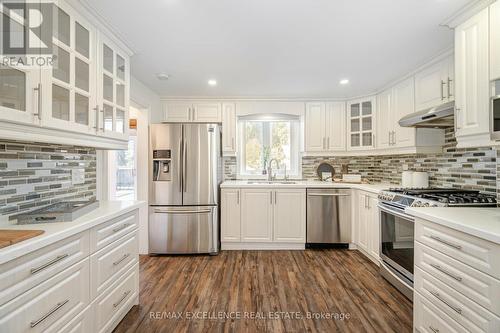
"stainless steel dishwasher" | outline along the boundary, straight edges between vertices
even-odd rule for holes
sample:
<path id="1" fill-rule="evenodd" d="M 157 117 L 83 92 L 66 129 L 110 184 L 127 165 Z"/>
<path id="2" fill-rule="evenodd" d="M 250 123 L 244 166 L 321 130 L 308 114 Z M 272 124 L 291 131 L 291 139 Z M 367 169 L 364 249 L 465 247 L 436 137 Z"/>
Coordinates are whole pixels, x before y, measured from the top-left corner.
<path id="1" fill-rule="evenodd" d="M 351 240 L 351 189 L 307 189 L 307 243 L 308 247 L 316 245 L 343 244 L 348 244 Z"/>

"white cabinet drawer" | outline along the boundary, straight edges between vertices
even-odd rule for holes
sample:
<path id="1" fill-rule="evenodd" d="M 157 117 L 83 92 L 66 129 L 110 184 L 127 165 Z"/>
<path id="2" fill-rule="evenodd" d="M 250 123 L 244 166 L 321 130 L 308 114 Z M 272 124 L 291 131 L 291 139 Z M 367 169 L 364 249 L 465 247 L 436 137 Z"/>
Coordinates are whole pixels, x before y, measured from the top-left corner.
<path id="1" fill-rule="evenodd" d="M 415 242 L 414 255 L 415 261 L 415 265 L 438 279 L 480 305 L 494 313 L 500 316 L 500 300 L 498 296 L 500 293 L 500 281 L 443 254 L 418 242 Z"/>
<path id="2" fill-rule="evenodd" d="M 86 231 L 81 233 L 47 246 L 1 265 L 0 266 L 0 305 L 5 303 L 11 300 L 15 297 L 30 289 L 74 264 L 89 256 L 89 233 Z"/>
<path id="3" fill-rule="evenodd" d="M 138 227 L 138 212 L 136 209 L 134 212 L 123 215 L 95 227 L 90 230 L 91 253 L 101 249 L 107 245 L 110 244 L 121 237 L 130 232 Z"/>
<path id="4" fill-rule="evenodd" d="M 427 273 L 418 267 L 415 267 L 415 272 L 414 289 L 420 294 L 428 299 L 429 301 L 471 332 L 500 332 L 500 318 L 447 285 L 443 282 Z"/>
<path id="5" fill-rule="evenodd" d="M 138 264 L 136 264 L 128 270 L 111 288 L 97 299 L 93 309 L 94 317 L 94 332 L 110 332 L 125 315 L 135 302 L 138 293 L 139 277 Z"/>
<path id="6" fill-rule="evenodd" d="M 494 277 L 500 276 L 500 250 L 500 246 L 491 242 L 439 225 L 423 220 L 417 219 L 415 226 L 415 240 L 416 240 L 466 264 Z"/>
<path id="7" fill-rule="evenodd" d="M 126 270 L 128 266 L 132 265 L 138 261 L 138 239 L 137 232 L 133 232 L 104 248 L 90 257 L 91 269 L 91 299 L 95 298 L 115 281 Z"/>
<path id="8" fill-rule="evenodd" d="M 418 293 L 414 293 L 414 329 L 421 333 L 458 333 L 467 332 L 465 328 L 464 328 L 436 307 L 430 302 Z"/>
<path id="9" fill-rule="evenodd" d="M 70 322 L 66 326 L 61 329 L 59 333 L 88 333 L 94 331 L 93 324 L 91 306 L 88 306 L 83 312 L 78 315 Z"/>
<path id="10" fill-rule="evenodd" d="M 70 321 L 86 308 L 89 302 L 89 261 L 86 259 L 69 268 L 55 276 L 52 277 L 25 293 L 0 307 L 0 332 L 7 332 L 11 333 L 22 332 L 59 332 L 64 325 Z"/>

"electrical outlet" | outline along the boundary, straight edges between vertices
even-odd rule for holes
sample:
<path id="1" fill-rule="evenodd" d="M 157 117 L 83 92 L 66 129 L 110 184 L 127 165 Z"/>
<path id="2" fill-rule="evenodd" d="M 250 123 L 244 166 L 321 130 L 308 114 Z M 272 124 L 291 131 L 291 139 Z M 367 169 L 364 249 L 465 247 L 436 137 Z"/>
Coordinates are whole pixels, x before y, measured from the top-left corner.
<path id="1" fill-rule="evenodd" d="M 84 184 L 85 180 L 85 170 L 83 169 L 72 169 L 71 173 L 72 177 L 72 185 L 75 185 Z"/>
<path id="2" fill-rule="evenodd" d="M 408 164 L 403 164 L 402 167 L 403 172 L 404 171 L 408 171 L 409 169 L 409 168 Z"/>

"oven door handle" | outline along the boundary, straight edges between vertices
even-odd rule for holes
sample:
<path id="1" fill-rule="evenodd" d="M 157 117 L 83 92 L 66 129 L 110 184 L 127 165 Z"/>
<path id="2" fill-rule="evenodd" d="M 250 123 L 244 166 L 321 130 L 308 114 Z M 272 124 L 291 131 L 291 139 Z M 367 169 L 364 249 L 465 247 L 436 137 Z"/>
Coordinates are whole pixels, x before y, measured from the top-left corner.
<path id="1" fill-rule="evenodd" d="M 413 216 L 405 214 L 395 210 L 391 209 L 386 206 L 379 204 L 378 205 L 378 206 L 380 210 L 393 215 L 400 217 L 400 218 L 414 222 L 415 220 L 415 218 Z"/>

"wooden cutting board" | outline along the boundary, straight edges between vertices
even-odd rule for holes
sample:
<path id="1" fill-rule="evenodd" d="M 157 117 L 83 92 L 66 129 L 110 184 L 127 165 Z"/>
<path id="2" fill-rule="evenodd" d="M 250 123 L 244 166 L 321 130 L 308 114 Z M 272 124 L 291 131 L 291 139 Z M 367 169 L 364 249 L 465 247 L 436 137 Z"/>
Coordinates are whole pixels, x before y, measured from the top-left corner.
<path id="1" fill-rule="evenodd" d="M 42 230 L 10 230 L 0 229 L 0 249 L 20 242 L 40 235 L 45 232 Z"/>

